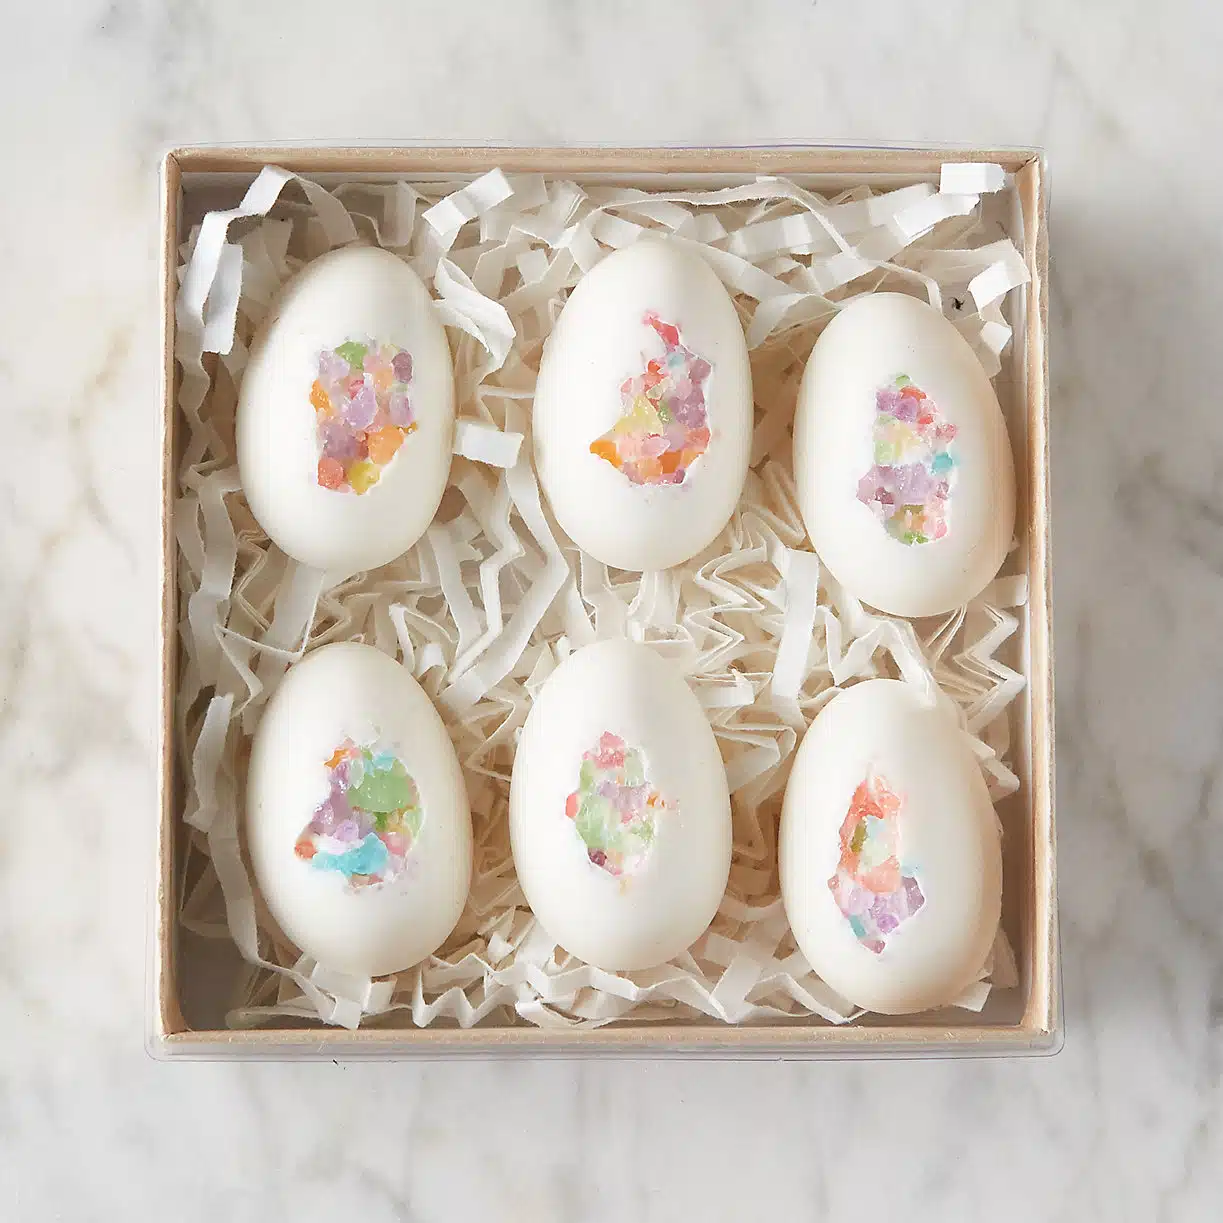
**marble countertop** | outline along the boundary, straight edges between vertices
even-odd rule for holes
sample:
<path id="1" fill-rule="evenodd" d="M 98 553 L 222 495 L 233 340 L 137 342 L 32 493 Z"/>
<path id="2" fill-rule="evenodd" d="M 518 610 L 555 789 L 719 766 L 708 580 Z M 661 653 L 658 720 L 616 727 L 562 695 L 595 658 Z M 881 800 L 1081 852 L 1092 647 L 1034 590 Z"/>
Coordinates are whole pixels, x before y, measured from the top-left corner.
<path id="1" fill-rule="evenodd" d="M 638 1219 L 822 1218 L 877 1212 L 917 1219 L 1089 1220 L 1217 1219 L 1223 1194 L 1223 700 L 1223 418 L 1217 394 L 1220 238 L 1223 15 L 1205 2 L 1020 0 L 916 6 L 906 0 L 624 3 L 254 5 L 241 0 L 62 2 L 19 6 L 5 18 L 9 54 L 0 89 L 8 129 L 0 206 L 4 458 L 0 465 L 0 543 L 7 573 L 0 602 L 0 947 L 0 1218 L 33 1219 Z M 156 1064 L 143 1049 L 146 937 L 155 813 L 157 534 L 157 164 L 169 144 L 311 138 L 748 143 L 783 139 L 1043 145 L 1053 168 L 1052 346 L 1060 860 L 1066 1047 L 1052 1060 L 875 1064 Z M 513 1122 L 486 1119 L 516 1102 Z"/>

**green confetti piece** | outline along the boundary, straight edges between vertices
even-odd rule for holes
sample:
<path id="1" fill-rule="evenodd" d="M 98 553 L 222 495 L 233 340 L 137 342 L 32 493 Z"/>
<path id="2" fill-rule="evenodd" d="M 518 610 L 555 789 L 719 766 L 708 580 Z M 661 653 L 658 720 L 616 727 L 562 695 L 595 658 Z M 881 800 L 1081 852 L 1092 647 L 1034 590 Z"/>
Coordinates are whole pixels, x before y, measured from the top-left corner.
<path id="1" fill-rule="evenodd" d="M 418 806 L 414 806 L 407 811 L 404 816 L 404 822 L 411 836 L 413 843 L 418 838 L 423 822 L 423 810 Z"/>
<path id="2" fill-rule="evenodd" d="M 626 753 L 624 766 L 625 770 L 625 781 L 628 786 L 637 786 L 645 783 L 645 774 L 642 754 L 637 749 L 631 749 Z"/>
<path id="3" fill-rule="evenodd" d="M 579 788 L 583 794 L 589 793 L 593 788 L 596 782 L 596 775 L 597 771 L 595 763 L 590 760 L 584 760 L 580 766 L 579 781 Z"/>
<path id="4" fill-rule="evenodd" d="M 606 816 L 605 809 L 608 804 L 597 796 L 591 795 L 584 800 L 579 810 L 576 820 L 577 831 L 589 850 L 606 849 Z"/>
<path id="5" fill-rule="evenodd" d="M 343 358 L 349 365 L 358 370 L 362 368 L 364 359 L 368 350 L 368 346 L 357 341 L 349 340 L 335 349 L 336 354 Z"/>
<path id="6" fill-rule="evenodd" d="M 371 813 L 389 813 L 416 806 L 415 785 L 405 772 L 398 770 L 377 771 L 367 770 L 359 785 L 348 788 L 347 797 L 352 805 Z"/>

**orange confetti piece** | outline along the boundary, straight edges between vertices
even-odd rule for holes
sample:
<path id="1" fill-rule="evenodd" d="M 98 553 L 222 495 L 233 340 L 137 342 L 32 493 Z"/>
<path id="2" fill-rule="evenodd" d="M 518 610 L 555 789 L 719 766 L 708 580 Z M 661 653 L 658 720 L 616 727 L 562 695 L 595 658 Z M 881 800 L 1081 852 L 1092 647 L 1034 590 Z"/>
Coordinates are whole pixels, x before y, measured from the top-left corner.
<path id="1" fill-rule="evenodd" d="M 332 412 L 332 405 L 328 393 L 317 378 L 312 384 L 310 396 L 310 401 L 318 413 L 326 415 Z"/>
<path id="2" fill-rule="evenodd" d="M 388 463 L 402 444 L 404 439 L 404 434 L 397 426 L 387 425 L 367 435 L 368 455 L 373 462 L 380 465 Z"/>
<path id="3" fill-rule="evenodd" d="M 334 490 L 341 488 L 346 480 L 343 466 L 337 460 L 325 457 L 320 460 L 318 466 L 317 479 L 320 486 Z"/>
<path id="4" fill-rule="evenodd" d="M 613 442 L 605 438 L 599 438 L 590 444 L 589 450 L 593 454 L 615 465 L 619 465 L 617 448 Z"/>

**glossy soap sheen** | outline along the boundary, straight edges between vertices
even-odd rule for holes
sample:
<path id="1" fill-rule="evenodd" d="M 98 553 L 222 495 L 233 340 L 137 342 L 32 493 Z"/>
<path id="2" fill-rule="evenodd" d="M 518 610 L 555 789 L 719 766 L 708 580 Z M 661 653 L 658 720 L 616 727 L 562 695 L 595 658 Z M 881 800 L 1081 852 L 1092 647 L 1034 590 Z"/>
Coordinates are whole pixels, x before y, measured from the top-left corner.
<path id="1" fill-rule="evenodd" d="M 811 354 L 802 380 L 794 428 L 794 469 L 800 507 L 815 551 L 834 576 L 857 598 L 887 613 L 916 617 L 948 612 L 974 598 L 995 576 L 1011 543 L 1015 516 L 1014 466 L 1008 436 L 993 388 L 971 348 L 951 323 L 920 299 L 897 293 L 874 293 L 850 303 L 825 328 Z M 898 427 L 881 408 L 906 394 L 907 415 L 929 421 L 919 427 L 933 443 L 919 447 L 925 462 L 900 464 L 884 473 L 948 489 L 945 498 L 927 497 L 933 512 L 910 522 L 885 517 L 881 502 L 904 498 L 891 480 L 878 479 L 881 442 L 886 453 L 887 426 Z"/>
<path id="2" fill-rule="evenodd" d="M 836 695 L 817 716 L 800 745 L 785 793 L 779 840 L 779 860 L 783 900 L 795 939 L 814 971 L 842 996 L 867 1010 L 897 1015 L 949 1004 L 978 975 L 997 933 L 1001 899 L 1001 848 L 996 819 L 986 786 L 966 737 L 946 709 L 925 705 L 916 687 L 895 680 L 869 680 Z M 850 888 L 845 877 L 846 841 L 865 859 L 872 857 L 865 828 L 856 827 L 852 812 L 881 809 L 890 817 L 880 839 L 895 863 L 862 862 L 867 884 L 890 876 L 893 889 L 876 911 L 851 921 L 842 907 Z"/>
<path id="3" fill-rule="evenodd" d="M 636 571 L 660 569 L 683 563 L 709 544 L 726 525 L 740 496 L 747 470 L 752 424 L 751 382 L 745 339 L 735 307 L 719 279 L 701 257 L 672 242 L 648 237 L 603 258 L 573 289 L 545 345 L 534 400 L 532 424 L 536 465 L 545 494 L 562 530 L 584 550 L 610 566 Z M 646 426 L 632 422 L 634 399 L 661 376 L 672 376 L 687 394 L 695 382 L 699 393 L 688 434 L 657 460 L 616 460 L 617 437 L 639 451 Z M 708 440 L 698 424 L 707 417 Z"/>
<path id="4" fill-rule="evenodd" d="M 590 644 L 570 656 L 544 683 L 523 728 L 514 763 L 510 799 L 510 827 L 515 870 L 532 911 L 564 949 L 591 964 L 609 971 L 643 969 L 671 960 L 698 939 L 713 918 L 727 885 L 731 852 L 731 818 L 726 776 L 717 744 L 701 706 L 674 665 L 645 645 L 619 640 Z"/>
<path id="5" fill-rule="evenodd" d="M 445 332 L 426 287 L 406 263 L 389 252 L 373 247 L 346 247 L 311 261 L 285 286 L 253 344 L 240 389 L 236 426 L 239 467 L 244 491 L 253 514 L 273 541 L 293 558 L 341 577 L 390 562 L 414 544 L 431 523 L 449 478 L 455 416 L 452 363 Z M 410 358 L 411 428 L 392 455 L 378 452 L 379 439 L 370 440 L 376 483 L 337 488 L 320 481 L 341 479 L 320 470 L 319 412 L 321 388 L 320 361 L 352 342 L 367 340 Z"/>
<path id="6" fill-rule="evenodd" d="M 290 940 L 326 968 L 362 976 L 377 976 L 405 970 L 432 953 L 448 937 L 461 915 L 469 889 L 472 861 L 471 819 L 461 768 L 440 717 L 425 692 L 402 666 L 376 649 L 358 643 L 337 643 L 315 650 L 290 669 L 270 699 L 254 736 L 247 780 L 247 832 L 252 868 L 270 913 Z M 402 867 L 383 871 L 387 882 L 333 868 L 337 853 L 313 852 L 312 817 L 329 796 L 329 762 L 345 744 L 374 745 L 395 760 L 400 790 L 405 772 L 420 810 L 419 827 Z M 388 788 L 384 777 L 367 784 L 373 809 L 385 810 L 400 803 L 376 801 Z"/>

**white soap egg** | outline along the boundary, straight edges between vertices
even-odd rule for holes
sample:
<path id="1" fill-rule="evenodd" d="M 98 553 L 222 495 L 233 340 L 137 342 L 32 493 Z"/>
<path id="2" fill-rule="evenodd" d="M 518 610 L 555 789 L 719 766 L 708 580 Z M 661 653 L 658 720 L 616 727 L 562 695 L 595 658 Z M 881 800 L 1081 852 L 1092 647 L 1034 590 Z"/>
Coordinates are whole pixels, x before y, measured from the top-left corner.
<path id="1" fill-rule="evenodd" d="M 247 837 L 254 874 L 271 915 L 291 941 L 326 968 L 362 976 L 379 976 L 407 969 L 435 951 L 455 928 L 468 894 L 472 865 L 471 819 L 461 768 L 442 721 L 427 695 L 404 667 L 371 646 L 340 642 L 317 649 L 289 670 L 267 704 L 253 740 L 247 782 Z"/>
<path id="2" fill-rule="evenodd" d="M 658 966 L 684 951 L 707 929 L 726 889 L 731 855 L 731 815 L 725 772 L 716 741 L 701 706 L 674 665 L 645 645 L 618 640 L 590 644 L 573 654 L 547 679 L 527 718 L 514 761 L 510 801 L 512 854 L 520 884 L 534 915 L 566 951 L 609 972 Z"/>
<path id="3" fill-rule="evenodd" d="M 817 716 L 799 747 L 785 793 L 779 840 L 779 861 L 783 903 L 797 944 L 815 972 L 841 996 L 868 1010 L 891 1014 L 911 1013 L 951 1003 L 978 975 L 993 944 L 1000 918 L 1001 866 L 999 830 L 988 792 L 966 737 L 945 707 L 927 705 L 914 685 L 883 679 L 862 682 L 835 696 Z"/>
<path id="4" fill-rule="evenodd" d="M 1011 542 L 1015 513 L 1014 468 L 1007 432 L 992 385 L 969 345 L 952 324 L 922 300 L 899 293 L 875 293 L 856 299 L 830 322 L 813 349 L 802 380 L 794 428 L 794 465 L 799 504 L 814 547 L 826 567 L 855 596 L 886 613 L 924 617 L 952 610 L 976 596 L 996 574 Z"/>
<path id="5" fill-rule="evenodd" d="M 585 551 L 610 566 L 637 571 L 663 569 L 686 561 L 711 543 L 727 523 L 741 494 L 747 470 L 752 426 L 751 380 L 744 334 L 733 303 L 716 275 L 699 255 L 652 237 L 605 257 L 573 289 L 545 345 L 534 400 L 532 423 L 536 466 L 548 501 L 561 528 Z"/>
<path id="6" fill-rule="evenodd" d="M 346 247 L 311 261 L 285 286 L 253 344 L 241 384 L 236 423 L 237 455 L 244 492 L 254 517 L 283 552 L 306 564 L 343 576 L 390 562 L 412 546 L 430 525 L 446 487 L 451 461 L 455 415 L 452 361 L 445 333 L 428 291 L 410 266 L 388 251 L 369 247 Z"/>

